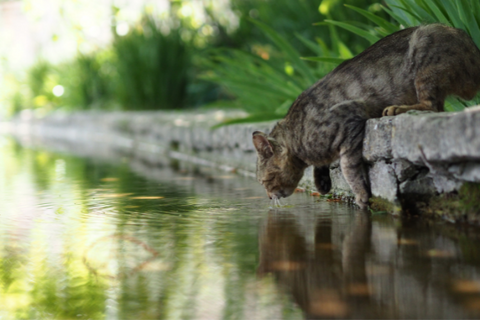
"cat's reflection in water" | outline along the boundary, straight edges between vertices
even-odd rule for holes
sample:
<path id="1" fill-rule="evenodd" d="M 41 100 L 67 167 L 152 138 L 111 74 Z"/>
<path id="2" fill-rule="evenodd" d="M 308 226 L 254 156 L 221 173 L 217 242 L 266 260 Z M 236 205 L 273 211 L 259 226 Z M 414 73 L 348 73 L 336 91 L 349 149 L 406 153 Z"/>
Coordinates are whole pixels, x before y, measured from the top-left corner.
<path id="1" fill-rule="evenodd" d="M 260 263 L 258 269 L 258 276 L 273 275 L 280 290 L 291 296 L 292 300 L 304 311 L 306 318 L 376 317 L 378 308 L 371 304 L 370 297 L 371 292 L 367 280 L 365 265 L 365 257 L 370 249 L 371 223 L 370 218 L 366 212 L 357 212 L 351 225 L 345 231 L 332 228 L 332 220 L 328 218 L 317 219 L 311 226 L 311 232 L 305 231 L 305 226 L 295 214 L 277 213 L 272 209 L 259 235 L 260 257 Z"/>

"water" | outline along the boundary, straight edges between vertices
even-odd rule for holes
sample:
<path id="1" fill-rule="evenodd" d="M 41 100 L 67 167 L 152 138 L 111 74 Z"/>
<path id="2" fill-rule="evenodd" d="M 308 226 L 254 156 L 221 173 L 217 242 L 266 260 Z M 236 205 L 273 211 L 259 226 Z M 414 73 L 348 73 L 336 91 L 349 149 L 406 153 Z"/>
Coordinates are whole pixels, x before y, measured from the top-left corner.
<path id="1" fill-rule="evenodd" d="M 0 179 L 0 319 L 289 319 L 324 318 L 478 318 L 480 314 L 480 248 L 476 229 L 459 230 L 450 226 L 362 212 L 353 207 L 300 194 L 282 200 L 283 208 L 271 208 L 263 190 L 254 180 L 223 172 L 165 159 L 152 163 L 130 155 L 116 155 L 107 161 L 49 152 L 42 149 L 25 149 L 10 139 L 0 138 Z"/>

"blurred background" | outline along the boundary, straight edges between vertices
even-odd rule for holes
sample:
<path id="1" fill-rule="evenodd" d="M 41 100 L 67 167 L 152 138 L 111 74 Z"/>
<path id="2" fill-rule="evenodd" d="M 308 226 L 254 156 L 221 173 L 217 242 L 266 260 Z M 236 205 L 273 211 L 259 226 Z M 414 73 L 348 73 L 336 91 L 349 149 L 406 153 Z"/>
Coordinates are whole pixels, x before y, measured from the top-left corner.
<path id="1" fill-rule="evenodd" d="M 24 113 L 42 117 L 53 111 L 68 112 L 79 110 L 142 110 L 215 108 L 234 108 L 244 110 L 248 116 L 230 122 L 245 122 L 269 120 L 281 118 L 298 95 L 341 62 L 354 56 L 384 36 L 403 28 L 424 23 L 440 22 L 465 29 L 480 45 L 480 3 L 476 0 L 315 0 L 155 0 L 74 0 L 0 1 L 0 117 L 5 118 Z M 478 103 L 478 99 L 468 103 L 450 98 L 446 109 L 453 111 Z"/>

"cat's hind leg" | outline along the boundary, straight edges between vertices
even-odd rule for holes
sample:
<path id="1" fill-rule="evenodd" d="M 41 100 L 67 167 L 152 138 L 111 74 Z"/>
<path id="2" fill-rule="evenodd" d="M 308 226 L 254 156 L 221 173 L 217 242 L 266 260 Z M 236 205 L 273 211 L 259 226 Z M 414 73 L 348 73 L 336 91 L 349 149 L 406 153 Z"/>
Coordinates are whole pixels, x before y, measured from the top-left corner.
<path id="1" fill-rule="evenodd" d="M 327 194 L 330 191 L 331 187 L 331 181 L 329 169 L 329 166 L 322 166 L 320 167 L 314 167 L 314 169 L 313 173 L 315 185 L 318 191 L 323 195 Z"/>
<path id="2" fill-rule="evenodd" d="M 448 90 L 449 81 L 447 74 L 443 74 L 442 71 L 445 73 L 446 71 L 440 70 L 420 70 L 415 79 L 415 87 L 417 95 L 418 103 L 411 105 L 398 105 L 390 106 L 384 109 L 382 115 L 385 116 L 392 116 L 404 113 L 410 110 L 433 111 L 437 112 L 444 111 L 444 103 Z"/>

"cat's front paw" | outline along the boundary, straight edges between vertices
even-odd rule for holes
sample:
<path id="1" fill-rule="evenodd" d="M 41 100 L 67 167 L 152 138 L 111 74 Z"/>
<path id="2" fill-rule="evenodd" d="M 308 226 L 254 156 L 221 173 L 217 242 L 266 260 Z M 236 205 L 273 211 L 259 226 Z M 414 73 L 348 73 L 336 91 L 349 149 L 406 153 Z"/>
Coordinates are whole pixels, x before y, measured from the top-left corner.
<path id="1" fill-rule="evenodd" d="M 382 116 L 394 116 L 405 112 L 401 106 L 388 106 L 390 107 L 386 107 L 383 111 Z"/>
<path id="2" fill-rule="evenodd" d="M 368 207 L 369 203 L 369 197 L 364 195 L 363 196 L 359 195 L 358 194 L 355 198 L 355 201 L 358 206 L 362 209 L 366 209 Z"/>
<path id="3" fill-rule="evenodd" d="M 382 115 L 385 116 L 393 116 L 401 114 L 406 112 L 412 109 L 411 107 L 407 106 L 399 106 L 393 105 L 395 106 L 390 106 L 384 109 Z"/>

